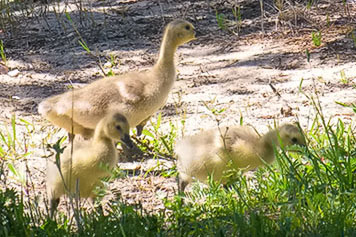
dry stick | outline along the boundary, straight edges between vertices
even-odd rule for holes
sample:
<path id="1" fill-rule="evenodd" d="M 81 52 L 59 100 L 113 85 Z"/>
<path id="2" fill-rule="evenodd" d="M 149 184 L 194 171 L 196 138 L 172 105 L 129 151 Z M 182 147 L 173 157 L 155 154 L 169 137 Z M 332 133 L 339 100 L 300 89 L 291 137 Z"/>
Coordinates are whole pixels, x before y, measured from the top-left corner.
<path id="1" fill-rule="evenodd" d="M 162 8 L 161 0 L 158 1 L 161 13 L 161 17 L 164 23 L 165 24 L 166 24 L 164 16 L 163 6 Z"/>
<path id="2" fill-rule="evenodd" d="M 210 0 L 207 0 L 207 4 L 209 13 L 211 13 Z"/>
<path id="3" fill-rule="evenodd" d="M 184 4 L 182 4 L 183 8 L 183 13 L 181 10 L 181 17 L 184 18 L 185 18 L 190 7 L 189 4 L 189 2 L 185 8 Z"/>
<path id="4" fill-rule="evenodd" d="M 80 212 L 78 212 L 79 206 L 79 201 L 80 201 L 77 195 L 75 195 L 76 207 L 74 207 L 73 199 L 70 188 L 71 190 L 72 172 L 72 161 L 73 155 L 74 149 L 73 151 L 74 145 L 74 135 L 73 138 L 70 142 L 71 142 L 71 153 L 70 164 L 69 183 L 69 187 L 68 191 L 70 199 L 70 203 L 73 209 L 74 214 L 74 218 L 76 219 L 78 229 L 80 233 L 82 232 L 82 228 L 80 224 Z M 73 84 L 70 78 L 68 80 L 71 86 L 71 110 L 72 108 L 71 115 L 71 134 L 75 135 L 74 134 L 74 123 L 73 119 L 74 113 L 74 91 Z M 78 194 L 78 181 L 77 179 L 76 186 L 76 194 Z"/>
<path id="5" fill-rule="evenodd" d="M 260 0 L 261 17 L 261 29 L 263 34 L 265 34 L 264 27 L 264 11 L 263 0 Z"/>
<path id="6" fill-rule="evenodd" d="M 220 136 L 222 139 L 224 144 L 224 148 L 225 150 L 227 149 L 226 144 L 226 138 L 229 128 L 228 126 L 224 134 L 222 133 L 220 125 L 220 120 L 218 119 L 216 114 L 212 111 L 211 110 L 207 103 L 203 101 L 204 106 L 211 112 L 212 112 L 212 113 L 217 124 L 218 129 Z"/>
<path id="7" fill-rule="evenodd" d="M 89 54 L 94 57 L 97 61 L 97 63 L 99 67 L 104 75 L 104 76 L 108 76 L 107 75 L 102 65 L 101 58 L 100 60 L 100 56 L 101 55 L 97 56 L 91 53 Z M 95 53 L 99 54 L 97 50 L 96 48 L 96 50 L 97 52 Z"/>
<path id="8" fill-rule="evenodd" d="M 273 85 L 270 81 L 269 85 L 274 93 L 279 97 L 281 97 L 281 95 L 278 91 Z"/>

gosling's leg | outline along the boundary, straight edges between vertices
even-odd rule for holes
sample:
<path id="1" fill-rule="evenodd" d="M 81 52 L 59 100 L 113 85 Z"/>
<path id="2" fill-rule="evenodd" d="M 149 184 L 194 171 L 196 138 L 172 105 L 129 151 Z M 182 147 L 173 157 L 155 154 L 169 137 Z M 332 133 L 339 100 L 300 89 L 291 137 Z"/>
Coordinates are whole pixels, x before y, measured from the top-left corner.
<path id="1" fill-rule="evenodd" d="M 71 143 L 73 142 L 76 135 L 77 134 L 81 135 L 84 140 L 87 140 L 93 137 L 94 133 L 94 130 L 92 129 L 90 129 L 82 127 L 80 128 L 74 129 L 76 130 L 76 134 L 69 132 L 68 133 L 68 137 L 69 143 Z"/>
<path id="2" fill-rule="evenodd" d="M 60 201 L 60 198 L 54 198 L 56 199 L 51 199 L 50 202 L 50 217 L 53 218 L 54 213 L 58 206 Z"/>
<path id="3" fill-rule="evenodd" d="M 75 135 L 75 134 L 68 132 L 68 139 L 69 143 L 72 143 L 74 141 Z"/>
<path id="4" fill-rule="evenodd" d="M 88 199 L 91 206 L 92 210 L 94 210 L 101 215 L 105 214 L 104 213 L 104 208 L 102 202 L 101 204 L 101 200 L 98 206 L 96 208 L 95 204 L 96 196 L 90 196 L 92 197 L 88 197 L 90 198 Z"/>
<path id="5" fill-rule="evenodd" d="M 189 180 L 191 179 L 188 178 L 184 176 L 187 176 L 183 174 L 179 174 L 178 178 L 177 176 L 178 186 L 178 190 L 180 194 L 183 194 L 186 187 L 190 182 Z"/>

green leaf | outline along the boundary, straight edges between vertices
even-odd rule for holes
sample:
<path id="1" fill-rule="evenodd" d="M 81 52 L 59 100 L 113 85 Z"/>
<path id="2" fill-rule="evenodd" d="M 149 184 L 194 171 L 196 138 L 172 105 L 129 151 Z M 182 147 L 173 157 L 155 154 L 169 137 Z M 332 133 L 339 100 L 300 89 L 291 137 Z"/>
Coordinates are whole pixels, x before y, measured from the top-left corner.
<path id="1" fill-rule="evenodd" d="M 111 76 L 114 76 L 115 75 L 113 71 L 112 70 L 111 68 L 107 74 L 105 75 L 109 77 Z"/>
<path id="2" fill-rule="evenodd" d="M 4 49 L 3 42 L 4 41 L 0 40 L 0 53 L 2 61 L 6 64 L 7 60 L 6 55 Z"/>
<path id="3" fill-rule="evenodd" d="M 6 139 L 3 133 L 0 131 L 0 136 L 4 144 L 7 145 L 8 149 L 10 149 L 9 144 L 8 144 Z"/>
<path id="4" fill-rule="evenodd" d="M 144 129 L 142 132 L 144 135 L 154 138 L 154 135 L 148 130 Z"/>
<path id="5" fill-rule="evenodd" d="M 65 15 L 67 19 L 71 22 L 72 22 L 72 20 L 68 12 L 66 11 L 65 10 Z"/>
<path id="6" fill-rule="evenodd" d="M 161 137 L 161 140 L 164 145 L 169 153 L 170 151 L 171 153 L 171 149 L 167 143 L 165 139 L 165 137 Z"/>
<path id="7" fill-rule="evenodd" d="M 86 52 L 91 53 L 91 51 L 87 45 L 84 41 L 85 40 L 80 40 L 82 39 L 78 40 L 79 43 Z"/>
<path id="8" fill-rule="evenodd" d="M 9 162 L 8 166 L 9 170 L 14 174 L 14 176 L 18 177 L 19 175 L 16 169 L 11 162 L 10 164 Z"/>
<path id="9" fill-rule="evenodd" d="M 308 49 L 306 49 L 307 61 L 309 64 L 310 60 L 310 53 Z"/>

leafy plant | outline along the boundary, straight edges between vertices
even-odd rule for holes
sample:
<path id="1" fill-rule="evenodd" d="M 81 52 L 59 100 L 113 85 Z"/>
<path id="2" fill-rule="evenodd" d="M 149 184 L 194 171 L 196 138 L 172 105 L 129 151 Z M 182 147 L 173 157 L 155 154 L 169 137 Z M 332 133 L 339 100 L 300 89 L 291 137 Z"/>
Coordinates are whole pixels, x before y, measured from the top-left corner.
<path id="1" fill-rule="evenodd" d="M 226 23 L 225 25 L 226 18 L 224 14 L 222 13 L 220 13 L 216 12 L 216 17 L 217 23 L 220 29 L 225 30 L 226 28 Z"/>
<path id="2" fill-rule="evenodd" d="M 316 32 L 312 32 L 312 40 L 314 45 L 318 47 L 322 44 L 321 43 L 322 35 L 320 31 Z"/>
<path id="3" fill-rule="evenodd" d="M 155 157 L 171 159 L 173 158 L 174 148 L 175 139 L 177 135 L 177 129 L 175 125 L 171 122 L 169 124 L 169 133 L 163 133 L 162 131 L 161 124 L 162 116 L 160 112 L 157 117 L 157 120 L 155 124 L 151 122 L 152 129 L 144 129 L 143 132 L 144 138 L 140 140 L 136 139 L 139 143 L 141 150 L 145 152 L 150 152 Z"/>
<path id="4" fill-rule="evenodd" d="M 340 82 L 343 84 L 348 84 L 349 83 L 349 79 L 347 78 L 344 70 L 341 70 L 340 73 Z"/>
<path id="5" fill-rule="evenodd" d="M 88 53 L 88 55 L 94 58 L 98 66 L 104 75 L 105 76 L 112 76 L 113 74 L 112 70 L 110 69 L 109 73 L 106 73 L 102 65 L 101 59 L 99 54 L 97 52 L 96 54 L 92 52 L 86 42 L 83 38 L 76 25 L 72 19 L 69 13 L 66 10 L 65 14 L 67 19 L 70 23 L 73 29 L 77 35 L 79 39 L 78 38 L 78 42 L 83 49 Z"/>
<path id="6" fill-rule="evenodd" d="M 234 16 L 235 21 L 237 24 L 238 32 L 240 32 L 240 29 L 242 25 L 241 7 L 238 5 L 237 7 L 236 5 L 232 8 L 232 12 Z"/>
<path id="7" fill-rule="evenodd" d="M 113 67 L 117 66 L 118 62 L 116 61 L 118 61 L 116 56 L 112 54 L 110 54 L 108 58 L 107 56 L 107 63 L 104 64 L 104 68 L 105 67 L 109 68 L 109 72 L 107 72 L 106 76 L 114 76 L 115 74 L 112 69 L 113 69 Z"/>
<path id="8" fill-rule="evenodd" d="M 10 128 L 7 126 L 3 127 L 0 131 L 0 155 L 5 159 L 14 159 L 14 160 L 23 158 L 28 156 L 30 153 L 28 150 L 28 145 L 26 141 L 22 141 L 18 139 L 18 135 L 16 117 L 12 115 L 10 122 Z M 26 125 L 25 126 L 28 132 L 27 136 L 28 134 L 30 137 L 30 134 L 33 130 L 30 129 L 31 124 L 25 120 L 21 119 L 22 125 Z M 23 139 L 26 139 L 25 135 Z"/>

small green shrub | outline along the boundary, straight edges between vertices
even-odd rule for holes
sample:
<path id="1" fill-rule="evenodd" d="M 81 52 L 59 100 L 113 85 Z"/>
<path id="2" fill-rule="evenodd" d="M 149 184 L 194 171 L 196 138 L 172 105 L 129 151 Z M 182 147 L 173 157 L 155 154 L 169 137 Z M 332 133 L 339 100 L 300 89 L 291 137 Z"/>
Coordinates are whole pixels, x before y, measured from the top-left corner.
<path id="1" fill-rule="evenodd" d="M 226 28 L 226 22 L 225 24 L 226 19 L 225 15 L 222 13 L 220 13 L 216 12 L 216 17 L 217 23 L 220 29 L 225 30 Z"/>
<path id="2" fill-rule="evenodd" d="M 312 32 L 312 38 L 313 44 L 317 47 L 319 47 L 321 44 L 322 35 L 320 31 L 316 32 Z"/>

